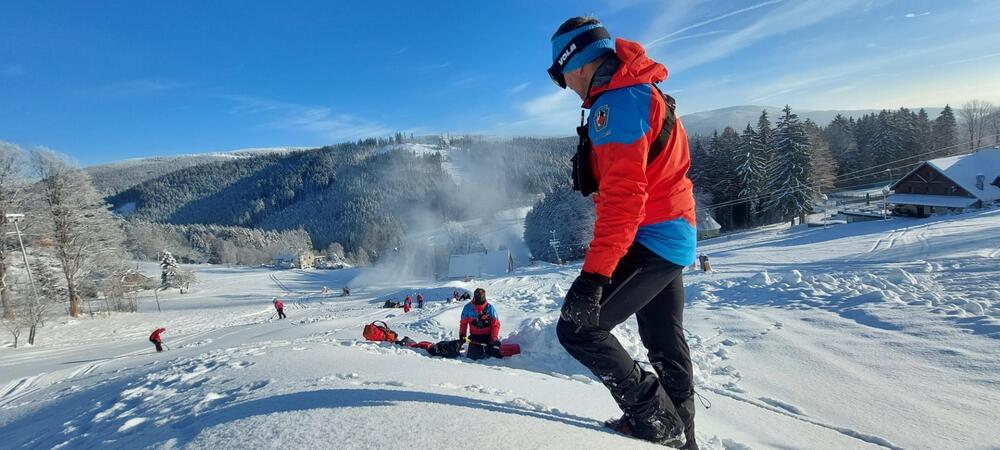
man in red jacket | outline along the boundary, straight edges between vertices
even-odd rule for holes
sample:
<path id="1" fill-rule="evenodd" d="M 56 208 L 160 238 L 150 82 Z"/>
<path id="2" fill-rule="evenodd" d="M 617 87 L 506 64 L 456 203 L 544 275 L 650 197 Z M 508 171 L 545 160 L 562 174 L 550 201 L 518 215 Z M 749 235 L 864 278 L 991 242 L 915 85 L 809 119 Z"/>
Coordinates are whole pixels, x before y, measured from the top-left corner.
<path id="1" fill-rule="evenodd" d="M 468 334 L 469 348 L 466 355 L 471 359 L 480 359 L 489 356 L 501 358 L 499 337 L 500 331 L 500 322 L 494 306 L 488 302 L 484 289 L 476 288 L 472 300 L 464 306 L 462 311 L 459 332 L 459 338 L 464 343 Z"/>
<path id="2" fill-rule="evenodd" d="M 273 297 L 273 304 L 276 310 L 278 317 L 279 320 L 286 318 L 286 316 L 284 312 L 283 311 L 283 302 L 279 299 L 275 297 L 274 299 Z"/>
<path id="3" fill-rule="evenodd" d="M 411 310 L 412 306 L 412 300 L 411 296 L 407 295 L 404 300 L 403 309 L 404 309 L 404 313 L 407 313 Z"/>
<path id="4" fill-rule="evenodd" d="M 157 328 L 149 337 L 150 342 L 154 344 L 157 352 L 162 352 L 163 350 L 161 334 L 167 330 L 164 328 Z"/>
<path id="5" fill-rule="evenodd" d="M 578 17 L 566 21 L 552 37 L 553 62 L 548 74 L 559 87 L 573 89 L 590 111 L 588 123 L 578 129 L 581 143 L 573 160 L 573 186 L 585 196 L 595 193 L 596 217 L 594 232 L 581 272 L 567 292 L 557 329 L 558 338 L 568 352 L 601 379 L 625 414 L 607 423 L 610 427 L 633 436 L 679 448 L 695 448 L 693 420 L 694 408 L 691 360 L 682 327 L 684 299 L 681 271 L 694 260 L 696 235 L 692 183 L 686 176 L 690 163 L 686 136 L 680 120 L 675 117 L 673 98 L 662 94 L 655 84 L 667 78 L 667 68 L 648 58 L 640 44 L 619 38 L 615 42 L 597 19 Z M 657 377 L 641 368 L 610 332 L 632 315 L 637 315 L 639 333 Z"/>

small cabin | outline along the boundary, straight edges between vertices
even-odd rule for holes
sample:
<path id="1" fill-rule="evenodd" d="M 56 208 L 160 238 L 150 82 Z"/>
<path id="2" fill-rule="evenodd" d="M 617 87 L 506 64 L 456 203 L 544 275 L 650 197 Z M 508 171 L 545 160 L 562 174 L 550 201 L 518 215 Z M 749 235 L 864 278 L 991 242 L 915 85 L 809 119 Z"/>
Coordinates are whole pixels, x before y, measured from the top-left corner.
<path id="1" fill-rule="evenodd" d="M 926 161 L 920 164 L 890 187 L 893 192 L 886 201 L 893 206 L 893 214 L 921 217 L 944 213 L 960 212 L 965 210 L 982 208 L 1000 200 L 1000 147 L 986 147 L 971 153 Z"/>
<path id="2" fill-rule="evenodd" d="M 708 211 L 696 211 L 697 240 L 707 239 L 721 236 L 721 226 Z"/>
<path id="3" fill-rule="evenodd" d="M 286 256 L 274 257 L 271 261 L 271 266 L 278 269 L 288 269 L 297 268 L 302 269 L 315 267 L 316 260 L 316 256 L 310 252 L 302 252 L 292 256 Z"/>
<path id="4" fill-rule="evenodd" d="M 316 256 L 311 252 L 303 252 L 298 254 L 296 260 L 298 268 L 302 269 L 309 268 L 314 268 L 316 260 Z"/>

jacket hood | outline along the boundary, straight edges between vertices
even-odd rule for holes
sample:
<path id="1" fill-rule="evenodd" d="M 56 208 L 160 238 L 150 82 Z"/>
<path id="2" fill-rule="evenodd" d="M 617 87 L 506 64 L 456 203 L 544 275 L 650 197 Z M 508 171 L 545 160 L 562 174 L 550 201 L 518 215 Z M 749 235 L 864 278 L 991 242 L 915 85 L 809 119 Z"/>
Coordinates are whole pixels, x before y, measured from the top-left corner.
<path id="1" fill-rule="evenodd" d="M 617 57 L 621 63 L 616 71 L 608 82 L 597 85 L 591 86 L 588 97 L 583 106 L 588 109 L 599 94 L 607 91 L 635 85 L 659 83 L 668 77 L 668 70 L 661 64 L 654 61 L 647 56 L 644 48 L 639 43 L 617 37 L 615 44 Z"/>

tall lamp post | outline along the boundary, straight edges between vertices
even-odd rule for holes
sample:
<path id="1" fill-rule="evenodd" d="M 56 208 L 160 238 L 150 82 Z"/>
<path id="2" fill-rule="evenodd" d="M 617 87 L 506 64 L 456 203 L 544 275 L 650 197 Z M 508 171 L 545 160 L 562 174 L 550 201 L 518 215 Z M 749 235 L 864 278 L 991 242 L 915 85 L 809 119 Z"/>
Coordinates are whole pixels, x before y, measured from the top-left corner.
<path id="1" fill-rule="evenodd" d="M 24 219 L 24 214 L 11 214 L 4 214 L 4 221 L 12 223 L 14 226 L 18 240 L 28 278 L 32 288 L 32 292 L 36 301 L 38 300 L 37 289 L 32 276 L 30 267 L 23 242 L 22 235 L 18 223 Z"/>
<path id="2" fill-rule="evenodd" d="M 556 256 L 557 264 L 562 264 L 562 261 L 559 255 L 558 246 L 560 242 L 555 236 L 555 230 L 550 230 L 552 237 L 549 242 Z"/>

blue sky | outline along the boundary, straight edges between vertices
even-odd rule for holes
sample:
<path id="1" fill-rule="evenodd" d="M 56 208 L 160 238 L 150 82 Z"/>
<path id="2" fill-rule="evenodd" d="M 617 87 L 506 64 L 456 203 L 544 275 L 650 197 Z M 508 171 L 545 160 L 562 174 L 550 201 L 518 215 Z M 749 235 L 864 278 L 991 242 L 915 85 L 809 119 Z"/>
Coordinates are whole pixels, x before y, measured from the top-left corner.
<path id="1" fill-rule="evenodd" d="M 631 0 L 544 2 L 449 1 L 433 2 L 337 2 L 169 1 L 41 2 L 0 0 L 0 139 L 26 147 L 41 145 L 69 154 L 86 165 L 132 157 L 276 146 L 313 146 L 396 132 L 570 135 L 579 114 L 577 98 L 554 87 L 544 72 L 550 61 L 549 36 L 562 21 L 574 15 L 596 14 L 614 35 L 648 44 L 650 54 L 669 68 L 671 77 L 661 86 L 677 98 L 681 113 L 745 104 L 789 105 L 810 109 L 847 109 L 958 104 L 974 97 L 1000 102 L 1000 1 L 782 0 L 748 1 L 645 1 Z"/>

